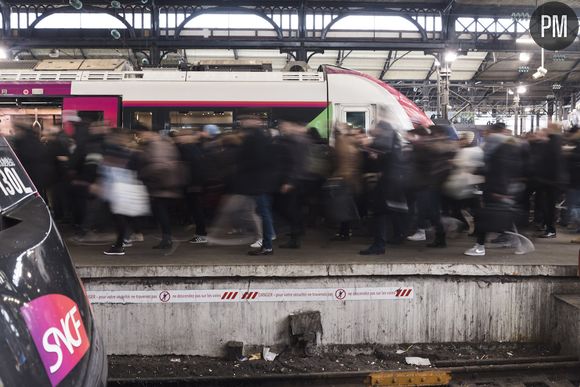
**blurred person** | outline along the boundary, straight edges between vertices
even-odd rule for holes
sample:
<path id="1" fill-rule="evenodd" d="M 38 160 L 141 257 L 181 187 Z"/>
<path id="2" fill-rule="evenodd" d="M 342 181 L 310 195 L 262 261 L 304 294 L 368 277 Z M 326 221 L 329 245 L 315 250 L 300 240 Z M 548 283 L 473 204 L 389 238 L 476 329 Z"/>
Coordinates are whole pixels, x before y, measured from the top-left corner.
<path id="1" fill-rule="evenodd" d="M 70 188 L 68 176 L 68 168 L 70 161 L 70 152 L 72 140 L 69 137 L 61 128 L 54 127 L 45 129 L 46 134 L 44 139 L 48 154 L 53 167 L 54 172 L 51 178 L 48 194 L 51 210 L 56 221 L 63 221 L 69 214 L 69 209 L 67 197 Z"/>
<path id="2" fill-rule="evenodd" d="M 545 228 L 544 232 L 537 236 L 540 238 L 556 238 L 556 232 L 555 224 L 556 220 L 556 209 L 555 207 L 560 195 L 565 189 L 568 179 L 566 166 L 562 151 L 562 126 L 558 123 L 550 123 L 547 128 L 543 130 L 545 136 L 541 142 L 540 155 L 540 162 L 536 171 L 536 179 L 538 183 L 537 192 L 539 192 L 539 198 L 543 213 L 543 225 Z"/>
<path id="3" fill-rule="evenodd" d="M 308 188 L 309 178 L 307 171 L 307 164 L 312 142 L 308 136 L 306 127 L 289 121 L 282 121 L 279 125 L 281 135 L 277 139 L 281 169 L 280 174 L 281 186 L 280 191 L 282 195 L 284 206 L 284 214 L 290 225 L 290 235 L 289 240 L 278 247 L 283 248 L 287 248 L 296 249 L 301 247 L 301 238 L 304 232 L 304 213 L 303 209 Z"/>
<path id="4" fill-rule="evenodd" d="M 190 130 L 184 131 L 174 138 L 177 147 L 180 153 L 181 158 L 187 166 L 189 171 L 189 183 L 185 188 L 185 195 L 190 213 L 195 225 L 195 235 L 190 239 L 190 243 L 197 244 L 205 244 L 208 242 L 207 238 L 206 221 L 205 217 L 203 199 L 206 176 L 206 161 L 203 149 L 202 141 L 204 136 L 213 137 L 217 134 L 210 134 L 206 129 L 211 125 L 207 125 L 200 134 Z M 214 124 L 210 126 L 218 129 Z"/>
<path id="5" fill-rule="evenodd" d="M 417 233 L 407 238 L 412 241 L 426 240 L 426 226 L 425 221 L 429 221 L 431 226 L 435 227 L 435 239 L 426 247 L 446 247 L 446 236 L 441 217 L 441 195 L 442 187 L 451 173 L 453 160 L 457 147 L 457 143 L 451 140 L 445 127 L 437 126 L 430 126 L 430 135 L 420 136 L 417 140 L 412 140 L 415 168 L 414 175 L 415 179 L 418 227 Z"/>
<path id="6" fill-rule="evenodd" d="M 483 172 L 485 180 L 483 187 L 483 200 L 482 207 L 476 217 L 475 232 L 477 239 L 476 244 L 471 248 L 463 253 L 469 256 L 482 256 L 486 254 L 485 245 L 487 233 L 492 231 L 499 232 L 513 229 L 516 192 L 513 189 L 515 180 L 519 178 L 522 162 L 516 139 L 510 136 L 504 124 L 498 123 L 491 126 L 487 132 L 483 149 L 484 153 L 484 167 Z"/>
<path id="7" fill-rule="evenodd" d="M 135 217 L 148 215 L 150 210 L 148 193 L 143 183 L 138 180 L 136 169 L 138 165 L 136 154 L 133 144 L 134 138 L 129 130 L 122 128 L 114 128 L 107 137 L 104 146 L 104 156 L 100 171 L 100 190 L 104 199 L 109 203 L 116 230 L 116 240 L 109 250 L 104 251 L 104 255 L 125 255 L 125 247 L 132 247 L 131 234 L 131 225 Z"/>
<path id="8" fill-rule="evenodd" d="M 187 186 L 189 181 L 189 173 L 180 158 L 177 148 L 171 139 L 166 136 L 162 136 L 157 132 L 147 130 L 143 127 L 139 127 L 138 137 L 141 145 L 141 152 L 138 157 L 137 165 L 138 177 L 146 186 L 150 196 L 153 215 L 161 230 L 161 241 L 152 248 L 170 252 L 174 250 L 171 227 L 170 208 L 175 200 L 182 197 L 183 187 Z"/>
<path id="9" fill-rule="evenodd" d="M 75 132 L 76 144 L 70 159 L 71 191 L 73 206 L 73 223 L 77 230 L 78 235 L 74 240 L 78 243 L 89 243 L 101 241 L 101 237 L 94 232 L 103 216 L 105 205 L 99 197 L 89 190 L 98 177 L 98 171 L 103 159 L 103 149 L 105 137 L 110 131 L 109 125 L 104 122 L 97 122 L 89 124 L 83 121 L 73 122 L 79 131 Z"/>
<path id="10" fill-rule="evenodd" d="M 333 240 L 341 241 L 345 241 L 349 240 L 352 234 L 351 225 L 351 221 L 358 219 L 358 213 L 355 198 L 361 192 L 362 170 L 362 154 L 360 150 L 360 141 L 358 136 L 361 132 L 361 128 L 352 128 L 347 125 L 337 125 L 335 132 L 335 156 L 336 168 L 330 179 L 339 179 L 346 191 L 347 196 L 352 203 L 347 203 L 348 208 L 338 209 L 330 209 L 337 212 L 344 213 L 344 217 L 349 219 L 341 222 L 337 233 Z"/>
<path id="11" fill-rule="evenodd" d="M 393 238 L 399 240 L 403 238 L 403 217 L 408 211 L 407 202 L 404 191 L 404 170 L 402 150 L 402 140 L 399 133 L 387 121 L 380 121 L 372 131 L 373 137 L 365 139 L 366 151 L 376 158 L 380 167 L 380 176 L 372 194 L 375 222 L 373 243 L 366 249 L 360 251 L 360 255 L 384 255 L 387 241 L 388 223 L 391 222 L 393 230 Z"/>
<path id="12" fill-rule="evenodd" d="M 570 134 L 568 138 L 569 146 L 566 156 L 570 180 L 567 195 L 567 203 L 569 216 L 570 226 L 574 228 L 576 233 L 580 233 L 580 131 L 577 126 L 570 129 Z M 580 243 L 580 236 L 572 239 L 572 243 Z"/>
<path id="13" fill-rule="evenodd" d="M 272 213 L 272 201 L 271 194 L 276 191 L 275 167 L 273 149 L 271 140 L 266 131 L 265 123 L 260 118 L 253 116 L 244 116 L 239 119 L 241 142 L 236 153 L 235 164 L 235 172 L 232 178 L 232 193 L 253 198 L 256 210 L 261 220 L 262 243 L 259 248 L 249 251 L 248 255 L 273 255 L 272 239 L 274 232 Z"/>
<path id="14" fill-rule="evenodd" d="M 46 190 L 54 173 L 54 166 L 50 159 L 49 154 L 47 149 L 40 139 L 40 133 L 26 122 L 15 122 L 14 129 L 14 135 L 12 139 L 12 146 L 22 165 L 31 179 L 39 194 L 48 202 L 46 195 Z"/>

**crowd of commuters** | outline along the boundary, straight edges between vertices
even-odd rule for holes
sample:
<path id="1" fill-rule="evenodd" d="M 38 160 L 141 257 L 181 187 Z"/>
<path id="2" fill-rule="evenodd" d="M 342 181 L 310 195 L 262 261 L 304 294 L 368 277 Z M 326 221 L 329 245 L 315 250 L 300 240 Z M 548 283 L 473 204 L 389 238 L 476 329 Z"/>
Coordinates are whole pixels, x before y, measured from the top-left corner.
<path id="1" fill-rule="evenodd" d="M 18 124 L 11 139 L 14 149 L 39 191 L 49 203 L 56 221 L 69 220 L 75 228 L 78 242 L 90 240 L 95 229 L 115 226 L 117 239 L 106 255 L 122 255 L 131 244 L 143 240 L 142 219 L 153 218 L 160 231 L 161 240 L 153 247 L 169 253 L 175 248 L 171 229 L 184 220 L 195 225 L 190 242 L 198 245 L 212 242 L 212 228 L 224 228 L 224 234 L 233 235 L 252 229 L 251 255 L 273 255 L 277 227 L 289 229 L 277 247 L 296 249 L 302 246 L 307 224 L 322 224 L 336 228 L 335 242 L 349 241 L 354 225 L 369 224 L 373 240 L 368 248 L 359 252 L 363 255 L 384 254 L 387 244 L 422 243 L 433 248 L 445 248 L 448 244 L 444 219 L 454 219 L 459 228 L 475 238 L 477 243 L 464 254 L 474 256 L 485 255 L 485 245 L 490 233 L 496 233 L 492 243 L 510 245 L 519 233 L 536 232 L 539 238 L 556 238 L 556 222 L 574 233 L 580 232 L 580 132 L 576 126 L 565 132 L 559 124 L 551 123 L 548 127 L 517 138 L 501 123 L 492 125 L 485 131 L 483 143 L 478 145 L 473 133 L 458 134 L 450 127 L 437 125 L 401 133 L 383 120 L 368 132 L 345 124 L 335 124 L 330 140 L 321 138 L 316 129 L 289 122 L 278 122 L 273 129 L 257 116 L 238 117 L 234 130 L 223 133 L 216 125 L 206 125 L 201 131 L 191 129 L 162 133 L 140 125 L 131 129 L 112 128 L 104 123 L 91 123 L 74 116 L 68 118 L 74 129 L 70 137 L 60 130 L 38 132 L 37 128 Z M 572 242 L 580 243 L 580 238 L 573 236 Z"/>

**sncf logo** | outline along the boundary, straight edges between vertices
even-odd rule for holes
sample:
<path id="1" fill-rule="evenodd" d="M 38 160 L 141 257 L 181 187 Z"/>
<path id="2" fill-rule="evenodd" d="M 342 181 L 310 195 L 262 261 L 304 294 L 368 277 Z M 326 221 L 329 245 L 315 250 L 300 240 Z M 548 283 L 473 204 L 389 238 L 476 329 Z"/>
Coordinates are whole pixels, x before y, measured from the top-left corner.
<path id="1" fill-rule="evenodd" d="M 35 299 L 20 309 L 42 360 L 45 369 L 52 385 L 55 386 L 66 377 L 88 350 L 90 344 L 76 303 L 66 296 L 57 294 L 50 294 Z"/>

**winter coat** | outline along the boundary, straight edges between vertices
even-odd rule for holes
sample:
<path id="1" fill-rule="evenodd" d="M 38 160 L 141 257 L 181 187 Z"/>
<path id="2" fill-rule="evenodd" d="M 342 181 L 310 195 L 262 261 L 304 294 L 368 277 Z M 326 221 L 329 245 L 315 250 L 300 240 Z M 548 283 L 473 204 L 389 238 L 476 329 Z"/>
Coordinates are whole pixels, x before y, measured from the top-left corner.
<path id="1" fill-rule="evenodd" d="M 20 134 L 14 137 L 12 144 L 13 148 L 21 163 L 37 189 L 41 192 L 46 188 L 51 177 L 54 173 L 54 169 L 49 157 L 46 147 L 42 143 L 37 135 L 31 130 L 23 130 Z"/>
<path id="2" fill-rule="evenodd" d="M 427 138 L 414 143 L 415 180 L 415 186 L 420 189 L 439 189 L 449 176 L 453 167 L 452 162 L 457 148 L 454 142 L 446 139 L 436 138 Z"/>
<path id="3" fill-rule="evenodd" d="M 370 147 L 372 151 L 378 155 L 378 163 L 380 170 L 380 176 L 374 191 L 374 201 L 373 206 L 376 213 L 383 213 L 387 211 L 404 212 L 408 210 L 406 203 L 405 188 L 405 168 L 402 150 L 402 143 L 399 134 L 393 129 L 383 131 L 379 136 L 377 136 Z"/>
<path id="4" fill-rule="evenodd" d="M 541 161 L 537 167 L 536 174 L 538 182 L 542 184 L 564 188 L 568 181 L 567 171 L 562 150 L 562 137 L 558 134 L 550 134 L 547 142 L 541 142 L 540 153 Z"/>
<path id="5" fill-rule="evenodd" d="M 576 146 L 568 153 L 567 162 L 570 179 L 570 188 L 576 190 L 580 190 L 580 131 L 572 138 L 573 145 Z"/>
<path id="6" fill-rule="evenodd" d="M 161 137 L 148 142 L 145 146 L 139 162 L 138 173 L 139 178 L 143 181 L 152 197 L 165 198 L 177 198 L 181 197 L 181 191 L 188 183 L 189 178 L 187 169 L 181 161 L 176 147 L 170 139 Z"/>
<path id="7" fill-rule="evenodd" d="M 235 161 L 236 171 L 232 179 L 232 188 L 234 194 L 247 195 L 258 195 L 272 193 L 278 190 L 275 174 L 276 168 L 272 142 L 262 129 L 256 128 L 247 128 L 244 138 L 236 154 Z"/>

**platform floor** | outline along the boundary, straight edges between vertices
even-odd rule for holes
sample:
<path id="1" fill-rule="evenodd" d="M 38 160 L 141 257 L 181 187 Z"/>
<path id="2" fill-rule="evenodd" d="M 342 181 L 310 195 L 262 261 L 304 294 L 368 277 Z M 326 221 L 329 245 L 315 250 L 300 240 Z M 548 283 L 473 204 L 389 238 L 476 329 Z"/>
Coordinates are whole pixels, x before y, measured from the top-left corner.
<path id="1" fill-rule="evenodd" d="M 70 252 L 82 278 L 117 277 L 164 277 L 267 276 L 392 275 L 517 275 L 531 276 L 538 275 L 569 277 L 577 275 L 580 244 L 571 244 L 572 234 L 560 233 L 557 239 L 535 239 L 536 251 L 523 255 L 515 255 L 514 250 L 508 248 L 488 249 L 485 257 L 466 257 L 462 252 L 473 245 L 474 239 L 464 235 L 448 241 L 448 248 L 442 249 L 426 248 L 424 242 L 410 242 L 397 246 L 389 246 L 385 255 L 375 256 L 362 256 L 357 253 L 369 243 L 369 237 L 355 237 L 349 242 L 334 242 L 319 233 L 304 239 L 302 249 L 290 250 L 277 248 L 279 241 L 274 242 L 275 251 L 273 256 L 255 257 L 246 255 L 250 249 L 247 245 L 229 246 L 194 245 L 187 242 L 188 234 L 182 232 L 175 236 L 177 246 L 173 253 L 166 255 L 151 247 L 159 241 L 154 234 L 145 235 L 145 241 L 128 248 L 126 256 L 104 256 L 103 251 L 109 245 L 78 246 L 68 241 Z"/>

